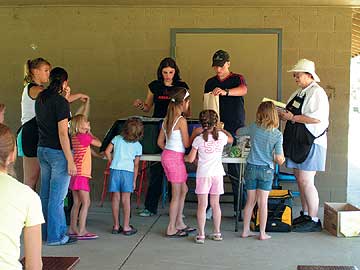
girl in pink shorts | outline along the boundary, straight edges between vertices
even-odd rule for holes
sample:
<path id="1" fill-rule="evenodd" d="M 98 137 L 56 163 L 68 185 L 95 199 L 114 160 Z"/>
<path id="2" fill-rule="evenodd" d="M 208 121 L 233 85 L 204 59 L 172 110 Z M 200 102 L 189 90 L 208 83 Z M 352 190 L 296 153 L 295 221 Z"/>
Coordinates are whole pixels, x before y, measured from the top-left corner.
<path id="1" fill-rule="evenodd" d="M 171 100 L 168 107 L 166 116 L 159 134 L 158 140 L 158 144 L 163 151 L 161 157 L 161 162 L 168 180 L 171 184 L 172 190 L 172 196 L 169 211 L 169 222 L 166 233 L 167 236 L 174 238 L 187 236 L 188 232 L 196 230 L 185 225 L 182 217 L 185 199 L 188 189 L 186 184 L 187 176 L 184 159 L 185 148 L 190 146 L 189 139 L 188 128 L 186 119 L 182 115 L 183 112 L 188 110 L 190 99 L 190 95 L 186 88 L 178 87 L 174 87 L 170 95 Z"/>
<path id="2" fill-rule="evenodd" d="M 197 220 L 198 222 L 198 233 L 195 239 L 195 243 L 203 244 L 205 240 L 206 209 L 208 204 L 208 196 L 210 193 L 210 204 L 213 211 L 213 220 L 214 224 L 213 233 L 209 235 L 209 238 L 213 240 L 220 241 L 223 239 L 220 231 L 221 217 L 221 211 L 219 201 L 220 195 L 224 193 L 223 182 L 223 177 L 225 173 L 222 163 L 222 154 L 224 146 L 228 143 L 232 144 L 233 138 L 230 133 L 217 127 L 218 121 L 218 116 L 216 112 L 212 110 L 205 110 L 199 113 L 199 119 L 202 127 L 194 129 L 192 137 L 198 134 L 193 141 L 191 152 L 184 158 L 188 162 L 193 162 L 198 155 L 198 163 L 196 175 L 196 188 L 195 192 L 198 198 Z"/>
<path id="3" fill-rule="evenodd" d="M 93 136 L 90 132 L 90 124 L 86 116 L 82 114 L 78 114 L 72 118 L 71 123 L 72 144 L 74 155 L 74 160 L 77 170 L 76 176 L 71 176 L 69 188 L 72 192 L 74 203 L 71 212 L 71 217 L 69 233 L 70 235 L 75 236 L 80 240 L 95 239 L 99 237 L 96 234 L 88 232 L 86 228 L 86 223 L 87 215 L 90 204 L 90 198 L 89 194 L 90 190 L 89 180 L 91 177 L 91 150 L 90 145 L 100 147 L 101 143 L 99 139 Z"/>

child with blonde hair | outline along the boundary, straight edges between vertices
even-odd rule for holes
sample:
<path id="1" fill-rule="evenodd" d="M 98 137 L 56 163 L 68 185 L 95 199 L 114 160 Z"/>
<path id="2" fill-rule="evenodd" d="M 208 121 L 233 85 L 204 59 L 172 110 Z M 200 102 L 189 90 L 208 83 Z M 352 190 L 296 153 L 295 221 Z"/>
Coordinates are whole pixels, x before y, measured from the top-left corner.
<path id="1" fill-rule="evenodd" d="M 120 135 L 115 136 L 105 150 L 105 154 L 110 163 L 110 171 L 109 192 L 112 192 L 112 214 L 114 223 L 112 230 L 112 234 L 117 234 L 121 233 L 127 236 L 134 235 L 138 230 L 131 225 L 130 224 L 130 214 L 131 210 L 130 203 L 130 196 L 136 187 L 136 183 L 139 167 L 140 157 L 142 154 L 142 146 L 139 141 L 143 137 L 144 131 L 144 127 L 142 121 L 138 118 L 134 117 L 128 119 L 124 124 Z M 119 214 L 120 194 L 123 208 L 123 228 L 119 223 Z M 113 156 L 111 153 L 113 150 Z"/>
<path id="2" fill-rule="evenodd" d="M 189 232 L 195 231 L 196 229 L 186 226 L 183 220 L 183 210 L 186 196 L 188 189 L 186 183 L 187 177 L 187 173 L 184 160 L 185 149 L 190 145 L 187 122 L 188 121 L 181 115 L 188 110 L 190 102 L 190 94 L 186 88 L 178 87 L 174 87 L 173 92 L 169 93 L 171 97 L 166 116 L 162 125 L 158 138 L 158 145 L 163 151 L 161 157 L 161 162 L 165 172 L 167 179 L 171 184 L 171 191 L 172 196 L 169 209 L 169 223 L 166 232 L 166 236 L 172 238 L 186 237 Z"/>
<path id="3" fill-rule="evenodd" d="M 259 240 L 266 240 L 272 237 L 265 232 L 267 219 L 268 207 L 268 195 L 271 190 L 274 173 L 274 161 L 280 165 L 285 161 L 282 145 L 283 139 L 282 133 L 278 130 L 279 124 L 278 114 L 274 104 L 270 101 L 260 103 L 257 110 L 256 117 L 256 121 L 247 128 L 240 129 L 237 133 L 241 135 L 250 135 L 251 148 L 247 160 L 246 170 L 244 175 L 245 185 L 247 192 L 247 199 L 244 211 L 244 217 L 242 237 L 244 238 L 257 235 L 250 231 L 250 219 L 256 202 L 259 208 L 260 224 L 260 231 Z"/>
<path id="4" fill-rule="evenodd" d="M 90 208 L 90 194 L 89 196 L 90 189 L 89 180 L 91 177 L 91 150 L 90 145 L 100 147 L 101 143 L 99 139 L 93 136 L 90 131 L 90 123 L 85 115 L 79 114 L 73 117 L 71 121 L 71 128 L 72 142 L 74 157 L 74 161 L 76 165 L 77 172 L 76 175 L 71 177 L 69 187 L 72 192 L 74 203 L 71 212 L 70 230 L 69 231 L 70 235 L 75 236 L 80 240 L 96 239 L 99 236 L 94 233 L 88 232 L 86 228 L 86 222 L 89 206 Z"/>
<path id="5" fill-rule="evenodd" d="M 208 205 L 208 196 L 210 193 L 210 204 L 213 211 L 213 222 L 214 226 L 212 235 L 210 234 L 209 238 L 216 241 L 220 241 L 223 239 L 221 233 L 220 227 L 221 221 L 221 210 L 219 201 L 220 195 L 224 193 L 223 180 L 225 173 L 222 163 L 222 154 L 224 146 L 228 143 L 232 145 L 233 139 L 230 133 L 217 127 L 218 125 L 219 118 L 217 114 L 214 110 L 205 110 L 199 113 L 199 119 L 201 127 L 194 130 L 193 134 L 200 134 L 193 140 L 191 152 L 186 156 L 185 160 L 192 163 L 198 155 L 198 164 L 196 174 L 196 188 L 195 192 L 198 198 L 197 220 L 198 222 L 198 234 L 195 238 L 195 242 L 203 245 L 205 237 L 206 209 Z"/>

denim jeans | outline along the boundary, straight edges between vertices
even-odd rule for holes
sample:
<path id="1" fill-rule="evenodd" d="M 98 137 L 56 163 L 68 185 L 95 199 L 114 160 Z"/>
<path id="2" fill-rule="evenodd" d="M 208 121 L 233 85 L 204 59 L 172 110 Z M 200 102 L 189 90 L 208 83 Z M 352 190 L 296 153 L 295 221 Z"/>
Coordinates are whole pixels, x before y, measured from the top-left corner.
<path id="1" fill-rule="evenodd" d="M 67 170 L 67 161 L 62 150 L 58 150 L 45 147 L 38 147 L 37 153 L 40 164 L 41 172 L 41 190 L 40 195 L 43 213 L 46 223 L 42 225 L 42 236 L 44 241 L 46 241 L 50 245 L 57 245 L 65 243 L 69 239 L 67 235 L 67 228 L 64 210 L 64 200 L 68 191 L 70 177 Z"/>

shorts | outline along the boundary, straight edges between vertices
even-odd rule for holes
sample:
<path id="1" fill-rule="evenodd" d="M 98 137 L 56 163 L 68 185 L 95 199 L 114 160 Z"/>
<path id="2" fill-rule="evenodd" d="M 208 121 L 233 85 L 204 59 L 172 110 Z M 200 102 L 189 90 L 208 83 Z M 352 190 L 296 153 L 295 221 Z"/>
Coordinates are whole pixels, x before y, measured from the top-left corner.
<path id="1" fill-rule="evenodd" d="M 271 168 L 267 165 L 255 165 L 248 163 L 247 163 L 244 175 L 245 184 L 246 190 L 255 190 L 257 189 L 267 191 L 271 191 L 272 189 L 272 184 L 274 176 L 274 169 Z"/>
<path id="2" fill-rule="evenodd" d="M 167 178 L 169 182 L 174 183 L 185 183 L 187 179 L 188 178 L 184 160 L 184 153 L 165 149 L 162 153 L 161 156 L 161 163 L 164 169 Z"/>
<path id="3" fill-rule="evenodd" d="M 30 120 L 24 124 L 22 126 L 19 130 L 18 132 L 17 141 L 18 149 L 18 155 L 20 156 L 31 157 L 37 157 L 37 149 L 39 137 L 38 130 L 38 126 L 35 117 Z"/>
<path id="4" fill-rule="evenodd" d="M 129 171 L 113 169 L 110 169 L 110 175 L 108 189 L 109 192 L 127 192 L 132 193 L 134 189 L 133 183 L 134 177 L 134 173 Z"/>
<path id="5" fill-rule="evenodd" d="M 218 176 L 202 177 L 197 177 L 196 180 L 196 188 L 195 193 L 199 195 L 205 194 L 218 195 L 224 194 L 224 190 L 223 177 L 222 175 Z"/>
<path id="6" fill-rule="evenodd" d="M 296 163 L 289 158 L 286 159 L 286 167 L 288 168 L 292 168 L 301 170 L 306 171 L 325 171 L 326 159 L 326 148 L 323 147 L 317 144 L 313 144 L 307 157 L 305 161 L 301 163 Z"/>
<path id="7" fill-rule="evenodd" d="M 80 190 L 90 192 L 90 189 L 89 178 L 84 176 L 71 176 L 70 180 L 69 189 L 73 191 L 78 191 Z"/>

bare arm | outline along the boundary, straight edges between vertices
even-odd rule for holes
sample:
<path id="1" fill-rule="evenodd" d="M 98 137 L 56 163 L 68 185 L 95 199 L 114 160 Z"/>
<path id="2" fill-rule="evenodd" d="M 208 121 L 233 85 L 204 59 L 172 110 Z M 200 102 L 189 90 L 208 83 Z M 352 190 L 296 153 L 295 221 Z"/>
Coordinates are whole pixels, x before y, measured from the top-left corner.
<path id="1" fill-rule="evenodd" d="M 81 93 L 76 93 L 78 94 L 70 94 L 67 98 L 67 99 L 69 102 L 70 103 L 74 102 L 75 101 L 80 99 L 81 100 L 86 101 L 84 100 L 89 99 L 89 96 L 86 95 Z"/>
<path id="2" fill-rule="evenodd" d="M 285 159 L 284 155 L 282 154 L 278 155 L 274 155 L 274 160 L 277 164 L 282 165 L 284 163 Z"/>
<path id="3" fill-rule="evenodd" d="M 43 86 L 34 86 L 29 89 L 29 94 L 31 98 L 36 99 L 40 92 L 41 92 L 45 89 L 44 88 Z"/>
<path id="4" fill-rule="evenodd" d="M 134 172 L 133 187 L 135 191 L 136 188 L 136 181 L 138 174 L 140 160 L 140 156 L 136 156 L 134 162 Z"/>
<path id="5" fill-rule="evenodd" d="M 113 144 L 111 143 L 110 142 L 105 151 L 105 155 L 108 160 L 108 162 L 112 163 L 111 162 L 112 160 L 112 155 L 111 153 L 113 149 Z"/>
<path id="6" fill-rule="evenodd" d="M 166 139 L 165 134 L 163 128 L 161 128 L 159 134 L 157 141 L 158 146 L 163 150 L 164 150 L 165 146 L 165 141 Z"/>
<path id="7" fill-rule="evenodd" d="M 320 123 L 320 120 L 306 116 L 307 115 L 294 115 L 289 111 L 279 111 L 279 117 L 283 120 L 307 124 L 313 124 Z"/>
<path id="8" fill-rule="evenodd" d="M 84 102 L 81 104 L 79 108 L 75 114 L 76 115 L 81 114 L 86 116 L 87 117 L 89 116 L 90 106 L 90 98 L 88 97 L 89 98 L 84 98 Z"/>
<path id="9" fill-rule="evenodd" d="M 202 127 L 200 127 L 193 129 L 193 130 L 189 140 L 190 142 L 191 145 L 192 143 L 196 137 L 202 133 L 203 131 Z"/>
<path id="10" fill-rule="evenodd" d="M 24 245 L 25 265 L 25 269 L 30 270 L 41 270 L 42 268 L 42 262 L 41 253 L 42 247 L 41 228 L 41 224 L 36 225 L 28 227 L 24 227 L 23 234 L 24 232 Z"/>
<path id="11" fill-rule="evenodd" d="M 67 118 L 58 122 L 58 133 L 61 146 L 68 164 L 68 172 L 70 176 L 76 175 L 77 171 L 76 166 L 74 162 L 70 146 L 70 143 L 68 135 L 68 120 Z"/>
<path id="12" fill-rule="evenodd" d="M 153 105 L 153 100 L 154 96 L 152 92 L 149 89 L 147 95 L 145 102 L 139 99 L 137 99 L 133 102 L 133 106 L 145 112 L 149 112 L 151 109 Z"/>
<path id="13" fill-rule="evenodd" d="M 227 142 L 228 144 L 232 144 L 233 142 L 233 137 L 229 132 L 224 129 L 219 130 L 223 132 L 227 135 L 228 139 Z"/>
<path id="14" fill-rule="evenodd" d="M 185 148 L 188 148 L 190 145 L 190 140 L 189 136 L 188 127 L 186 119 L 182 117 L 183 118 L 180 118 L 177 124 L 178 128 L 179 127 L 182 139 L 183 144 Z"/>
<path id="15" fill-rule="evenodd" d="M 193 146 L 189 154 L 185 156 L 185 162 L 189 162 L 190 163 L 194 162 L 195 159 L 197 154 L 197 148 L 196 150 Z"/>
<path id="16" fill-rule="evenodd" d="M 102 143 L 99 139 L 92 134 L 91 134 L 93 138 L 91 142 L 91 145 L 98 147 L 101 147 Z"/>
<path id="17" fill-rule="evenodd" d="M 243 96 L 247 94 L 247 85 L 246 87 L 245 83 L 234 88 L 226 89 L 222 89 L 218 87 L 213 90 L 213 94 L 216 96 L 217 95 L 226 96 L 228 92 L 228 96 Z"/>

